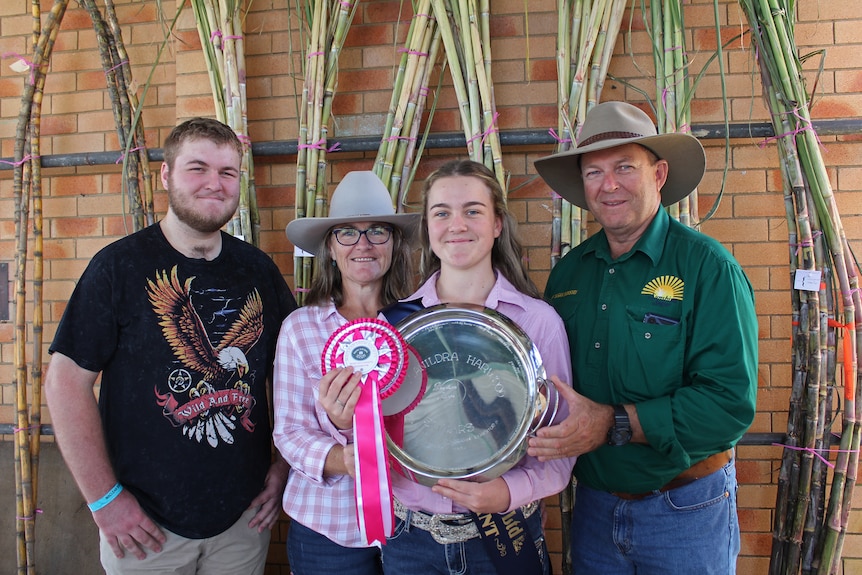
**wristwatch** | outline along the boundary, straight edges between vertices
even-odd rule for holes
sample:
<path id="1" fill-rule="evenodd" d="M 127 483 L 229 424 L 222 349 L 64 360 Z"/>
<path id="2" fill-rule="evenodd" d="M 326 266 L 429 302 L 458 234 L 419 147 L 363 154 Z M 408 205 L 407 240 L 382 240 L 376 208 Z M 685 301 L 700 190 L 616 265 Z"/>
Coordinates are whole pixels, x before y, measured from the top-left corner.
<path id="1" fill-rule="evenodd" d="M 624 407 L 618 404 L 614 406 L 614 425 L 608 430 L 608 444 L 612 446 L 622 446 L 628 444 L 632 437 L 632 430 L 629 417 Z"/>

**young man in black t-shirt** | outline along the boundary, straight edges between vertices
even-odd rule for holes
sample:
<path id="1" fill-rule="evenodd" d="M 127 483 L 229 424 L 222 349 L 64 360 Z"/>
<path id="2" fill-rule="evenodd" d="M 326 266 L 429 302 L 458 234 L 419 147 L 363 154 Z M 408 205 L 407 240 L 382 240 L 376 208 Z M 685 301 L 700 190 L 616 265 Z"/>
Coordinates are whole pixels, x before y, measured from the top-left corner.
<path id="1" fill-rule="evenodd" d="M 44 384 L 58 444 L 100 530 L 102 563 L 108 573 L 166 572 L 263 573 L 270 531 L 278 516 L 288 469 L 281 457 L 272 462 L 271 431 L 267 395 L 276 338 L 283 318 L 297 306 L 272 259 L 256 248 L 221 231 L 238 206 L 242 146 L 231 128 L 217 121 L 197 118 L 178 125 L 167 139 L 161 177 L 169 196 L 169 210 L 162 221 L 105 247 L 92 259 L 72 294 L 50 350 L 53 355 Z M 98 405 L 92 389 L 101 373 Z"/>

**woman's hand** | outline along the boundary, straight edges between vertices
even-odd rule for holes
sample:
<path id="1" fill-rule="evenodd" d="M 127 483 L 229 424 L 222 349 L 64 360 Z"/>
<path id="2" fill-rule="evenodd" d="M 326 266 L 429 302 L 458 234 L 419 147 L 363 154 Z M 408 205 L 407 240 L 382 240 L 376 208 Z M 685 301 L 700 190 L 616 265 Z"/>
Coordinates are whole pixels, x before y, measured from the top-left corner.
<path id="1" fill-rule="evenodd" d="M 465 480 L 445 479 L 440 479 L 432 489 L 435 493 L 451 500 L 455 503 L 477 513 L 504 513 L 508 508 L 511 501 L 508 485 L 501 476 L 487 482 L 477 482 Z"/>
<path id="2" fill-rule="evenodd" d="M 342 453 L 343 461 L 344 465 L 349 476 L 355 479 L 355 449 L 353 444 L 349 444 L 344 447 Z"/>
<path id="3" fill-rule="evenodd" d="M 319 383 L 319 400 L 333 424 L 339 429 L 345 430 L 352 427 L 354 411 L 361 392 L 361 372 L 355 372 L 351 366 L 328 371 L 321 379 Z"/>

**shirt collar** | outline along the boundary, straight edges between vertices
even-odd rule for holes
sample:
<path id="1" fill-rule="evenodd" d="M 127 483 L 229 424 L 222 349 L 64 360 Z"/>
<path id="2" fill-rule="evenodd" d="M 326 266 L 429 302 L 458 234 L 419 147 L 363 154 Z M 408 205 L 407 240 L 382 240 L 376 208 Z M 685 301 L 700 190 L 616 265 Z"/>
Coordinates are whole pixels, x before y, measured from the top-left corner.
<path id="1" fill-rule="evenodd" d="M 644 233 L 629 252 L 619 257 L 616 261 L 624 261 L 631 257 L 635 252 L 641 252 L 651 259 L 653 265 L 657 265 L 661 258 L 665 245 L 670 221 L 670 217 L 665 209 L 660 208 Z M 596 234 L 594 241 L 584 249 L 582 256 L 590 253 L 609 262 L 614 261 L 610 254 L 610 248 L 604 230 Z"/>
<path id="2" fill-rule="evenodd" d="M 495 270 L 496 274 L 496 281 L 484 303 L 485 307 L 496 310 L 501 303 L 513 304 L 526 310 L 530 297 L 518 291 L 510 281 L 501 273 Z M 424 307 L 430 307 L 441 303 L 435 286 L 441 272 L 437 271 L 425 281 L 410 299 L 421 298 Z"/>
<path id="3" fill-rule="evenodd" d="M 318 320 L 322 326 L 326 320 L 337 314 L 337 309 L 332 299 L 330 299 L 326 304 L 322 305 L 316 307 L 318 315 Z"/>
<path id="4" fill-rule="evenodd" d="M 640 251 L 649 257 L 652 261 L 653 265 L 657 265 L 661 258 L 665 245 L 670 221 L 670 217 L 665 209 L 660 207 L 656 215 L 642 236 L 635 245 L 632 251 Z"/>

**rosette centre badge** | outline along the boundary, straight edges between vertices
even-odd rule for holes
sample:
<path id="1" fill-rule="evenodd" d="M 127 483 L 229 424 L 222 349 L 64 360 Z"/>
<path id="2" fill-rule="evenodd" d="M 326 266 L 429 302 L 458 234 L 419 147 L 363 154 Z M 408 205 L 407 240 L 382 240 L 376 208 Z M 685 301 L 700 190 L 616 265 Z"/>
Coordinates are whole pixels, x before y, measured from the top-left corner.
<path id="1" fill-rule="evenodd" d="M 372 368 L 376 368 L 379 356 L 378 350 L 367 340 L 364 339 L 348 343 L 345 352 L 345 363 L 352 366 L 360 371 L 366 375 Z"/>
<path id="2" fill-rule="evenodd" d="M 360 319 L 347 323 L 335 332 L 324 347 L 322 358 L 322 369 L 323 373 L 346 366 L 352 367 L 363 374 L 363 384 L 367 384 L 369 380 L 376 381 L 381 398 L 385 398 L 396 391 L 404 377 L 408 359 L 406 345 L 398 332 L 388 323 L 374 319 Z"/>

